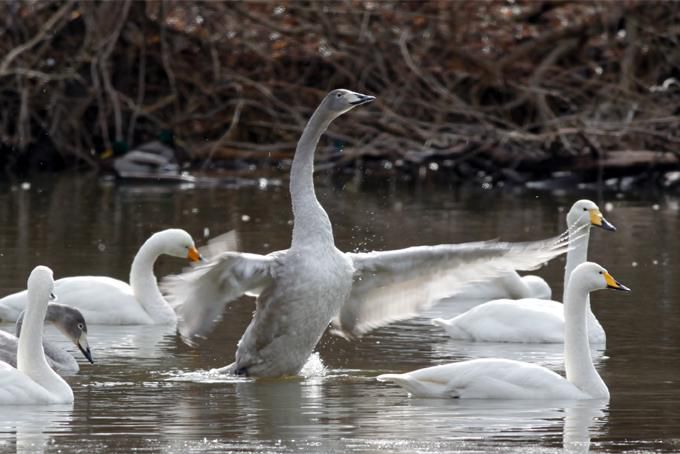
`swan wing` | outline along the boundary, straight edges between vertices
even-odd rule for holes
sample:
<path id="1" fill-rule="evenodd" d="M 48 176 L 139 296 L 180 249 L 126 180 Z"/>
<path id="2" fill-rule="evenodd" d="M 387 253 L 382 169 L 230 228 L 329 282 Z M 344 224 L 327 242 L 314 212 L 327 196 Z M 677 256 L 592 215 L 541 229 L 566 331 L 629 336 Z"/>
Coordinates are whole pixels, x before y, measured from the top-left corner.
<path id="1" fill-rule="evenodd" d="M 532 270 L 568 250 L 568 244 L 560 236 L 548 240 L 520 243 L 490 241 L 458 244 L 414 247 L 391 251 L 348 254 L 355 268 L 354 281 L 350 298 L 332 323 L 336 334 L 347 336 L 358 336 L 386 324 L 415 316 L 431 306 L 437 300 L 453 294 L 468 282 L 488 280 L 501 275 L 509 270 Z"/>
<path id="2" fill-rule="evenodd" d="M 276 252 L 265 256 L 254 254 L 231 252 L 225 252 L 208 263 L 198 265 L 181 274 L 165 277 L 160 286 L 168 301 L 178 314 L 180 333 L 187 342 L 192 343 L 192 338 L 205 337 L 219 320 L 226 304 L 230 303 L 252 289 L 259 289 L 269 284 L 272 278 L 272 266 L 277 256 Z"/>

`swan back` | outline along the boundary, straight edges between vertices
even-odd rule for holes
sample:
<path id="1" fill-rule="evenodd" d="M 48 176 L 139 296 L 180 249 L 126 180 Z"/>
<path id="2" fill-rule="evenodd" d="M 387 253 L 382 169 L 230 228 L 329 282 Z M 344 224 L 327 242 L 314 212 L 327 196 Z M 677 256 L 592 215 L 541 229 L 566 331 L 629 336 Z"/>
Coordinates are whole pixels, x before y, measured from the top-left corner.
<path id="1" fill-rule="evenodd" d="M 530 294 L 530 297 L 539 299 L 550 300 L 552 296 L 552 291 L 550 287 L 546 281 L 542 278 L 538 276 L 532 275 L 528 275 L 526 276 L 522 276 L 522 280 L 526 286 Z"/>

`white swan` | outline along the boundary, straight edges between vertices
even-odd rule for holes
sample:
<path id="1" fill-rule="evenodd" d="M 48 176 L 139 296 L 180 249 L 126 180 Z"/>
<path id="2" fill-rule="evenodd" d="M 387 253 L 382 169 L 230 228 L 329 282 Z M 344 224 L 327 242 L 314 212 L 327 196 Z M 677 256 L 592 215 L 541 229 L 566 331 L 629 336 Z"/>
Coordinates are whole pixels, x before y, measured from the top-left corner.
<path id="1" fill-rule="evenodd" d="M 48 267 L 38 266 L 31 273 L 28 279 L 28 300 L 23 329 L 19 338 L 17 369 L 0 360 L 0 405 L 46 404 L 64 404 L 73 402 L 73 393 L 69 385 L 56 373 L 51 369 L 46 360 L 42 344 L 42 333 L 48 302 L 54 287 L 52 272 Z"/>
<path id="2" fill-rule="evenodd" d="M 490 301 L 475 307 L 449 320 L 433 319 L 432 323 L 445 329 L 448 335 L 453 338 L 474 341 L 501 342 L 554 343 L 564 342 L 564 305 L 556 301 L 532 298 L 515 300 L 505 299 Z M 571 248 L 567 253 L 565 272 L 565 286 L 574 267 L 586 261 L 590 227 L 595 226 L 614 231 L 615 227 L 605 219 L 594 202 L 587 200 L 579 200 L 572 206 L 567 215 L 567 221 L 571 237 Z M 604 331 L 587 302 L 588 326 L 588 335 L 591 343 L 606 343 L 606 336 Z"/>
<path id="3" fill-rule="evenodd" d="M 516 399 L 609 399 L 609 391 L 592 363 L 586 329 L 586 316 L 589 292 L 599 289 L 611 288 L 626 291 L 630 290 L 619 283 L 602 267 L 592 262 L 586 262 L 575 268 L 569 281 L 564 304 L 566 322 L 565 343 L 565 359 L 566 379 L 547 368 L 525 362 L 503 359 L 478 359 L 426 368 L 403 374 L 384 374 L 377 377 L 378 381 L 391 381 L 401 386 L 414 396 L 421 397 L 455 398 Z"/>
<path id="4" fill-rule="evenodd" d="M 51 323 L 79 348 L 82 353 L 89 362 L 93 362 L 87 338 L 87 325 L 81 313 L 76 309 L 62 304 L 50 303 L 47 309 L 45 321 Z M 46 359 L 50 367 L 59 373 L 74 373 L 79 371 L 79 364 L 72 355 L 48 340 L 44 338 L 43 343 Z M 5 362 L 14 367 L 17 365 L 17 356 L 18 342 L 23 323 L 24 311 L 16 322 L 16 336 L 4 331 L 0 331 L 0 360 Z"/>
<path id="5" fill-rule="evenodd" d="M 356 336 L 389 322 L 411 317 L 429 306 L 438 298 L 450 295 L 463 283 L 473 279 L 489 279 L 513 269 L 531 269 L 565 251 L 565 245 L 554 240 L 518 244 L 490 242 L 415 247 L 396 251 L 361 253 L 343 253 L 335 247 L 330 220 L 315 196 L 313 181 L 314 152 L 320 137 L 334 119 L 355 107 L 371 101 L 375 98 L 346 90 L 333 90 L 323 100 L 310 119 L 298 143 L 291 170 L 290 185 L 294 222 L 291 248 L 264 256 L 237 252 L 225 252 L 206 265 L 183 274 L 165 279 L 163 286 L 180 317 L 180 332 L 187 341 L 207 334 L 224 310 L 224 306 L 244 294 L 258 295 L 254 317 L 239 342 L 234 363 L 221 370 L 225 372 L 257 376 L 281 376 L 298 374 L 331 320 L 338 332 Z"/>
<path id="6" fill-rule="evenodd" d="M 116 324 L 120 325 L 143 324 L 176 324 L 176 314 L 160 293 L 153 270 L 156 259 L 163 254 L 198 261 L 201 257 L 191 237 L 186 231 L 179 229 L 167 229 L 152 235 L 141 247 L 133 260 L 130 273 L 130 284 L 106 276 L 80 276 L 63 278 L 56 281 L 55 290 L 59 296 L 60 303 L 79 309 L 90 324 Z M 25 290 L 0 299 L 0 314 L 7 320 L 15 321 L 25 306 L 27 298 Z"/>
<path id="7" fill-rule="evenodd" d="M 550 299 L 552 296 L 552 291 L 548 283 L 541 276 L 531 275 L 520 276 L 516 271 L 510 271 L 497 278 L 481 283 L 475 282 L 467 284 L 462 287 L 460 291 L 450 296 L 457 301 L 475 301 L 480 302 L 503 298 L 512 299 L 534 298 L 541 299 Z"/>

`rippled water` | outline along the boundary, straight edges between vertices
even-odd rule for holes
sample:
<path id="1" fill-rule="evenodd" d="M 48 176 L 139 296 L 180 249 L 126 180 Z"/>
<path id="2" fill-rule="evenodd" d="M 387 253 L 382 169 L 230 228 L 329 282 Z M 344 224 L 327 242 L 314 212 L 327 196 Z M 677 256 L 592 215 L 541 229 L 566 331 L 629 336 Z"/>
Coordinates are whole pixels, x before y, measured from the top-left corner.
<path id="1" fill-rule="evenodd" d="M 612 394 L 611 402 L 536 402 L 415 399 L 409 397 L 399 388 L 373 380 L 381 372 L 402 371 L 463 359 L 498 356 L 535 362 L 563 371 L 560 346 L 484 344 L 451 341 L 423 318 L 381 329 L 354 343 L 326 335 L 300 378 L 280 380 L 229 379 L 209 372 L 232 361 L 235 345 L 249 320 L 254 306 L 247 298 L 229 308 L 219 327 L 198 350 L 183 345 L 172 328 L 90 326 L 90 341 L 96 365 L 82 363 L 79 374 L 67 377 L 76 394 L 74 406 L 30 407 L 0 407 L 0 451 L 49 452 L 111 448 L 121 450 L 303 452 L 438 452 L 442 451 L 497 452 L 606 451 L 680 451 L 680 271 L 678 239 L 680 200 L 666 196 L 581 193 L 555 194 L 501 190 L 456 190 L 441 184 L 374 180 L 366 182 L 321 177 L 317 191 L 333 222 L 338 246 L 344 250 L 393 249 L 407 246 L 495 238 L 522 240 L 552 236 L 563 229 L 565 211 L 575 199 L 585 196 L 597 201 L 620 231 L 613 234 L 597 230 L 591 235 L 591 258 L 607 268 L 634 293 L 597 292 L 592 305 L 608 334 L 607 350 L 594 352 L 596 363 Z M 184 227 L 202 244 L 205 236 L 237 229 L 243 251 L 265 252 L 289 246 L 291 214 L 286 186 L 242 189 L 174 187 L 102 183 L 95 178 L 71 175 L 33 180 L 29 186 L 0 184 L 0 294 L 23 289 L 29 271 L 37 264 L 50 265 L 58 277 L 77 274 L 103 274 L 125 279 L 137 248 L 153 231 L 172 226 Z M 563 261 L 558 260 L 538 272 L 550 281 L 555 295 L 560 295 Z M 465 308 L 457 301 L 445 301 L 429 314 L 452 316 Z M 179 271 L 186 263 L 164 257 L 156 268 L 159 275 Z M 47 335 L 73 350 L 51 327 Z"/>

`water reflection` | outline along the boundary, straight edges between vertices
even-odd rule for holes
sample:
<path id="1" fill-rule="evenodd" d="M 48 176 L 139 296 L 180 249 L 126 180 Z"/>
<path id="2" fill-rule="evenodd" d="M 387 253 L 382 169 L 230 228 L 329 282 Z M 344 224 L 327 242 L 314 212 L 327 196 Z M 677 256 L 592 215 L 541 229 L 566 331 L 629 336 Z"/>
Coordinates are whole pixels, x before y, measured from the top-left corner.
<path id="1" fill-rule="evenodd" d="M 0 414 L 0 435 L 8 434 L 14 437 L 0 438 L 0 448 L 13 447 L 16 453 L 43 453 L 55 442 L 55 435 L 70 431 L 70 426 L 72 409 L 72 405 L 53 405 L 51 406 L 20 406 L 12 407 L 10 412 L 6 407 Z"/>
<path id="2" fill-rule="evenodd" d="M 382 328 L 353 343 L 326 335 L 319 344 L 317 360 L 308 376 L 291 380 L 211 380 L 199 373 L 231 363 L 238 339 L 251 318 L 254 305 L 247 297 L 230 306 L 210 342 L 198 350 L 185 347 L 171 327 L 89 327 L 95 365 L 82 363 L 79 374 L 66 377 L 76 396 L 73 408 L 0 409 L 0 450 L 96 451 L 106 448 L 124 452 L 134 450 L 300 452 L 563 452 L 586 452 L 591 445 L 603 451 L 640 450 L 677 452 L 680 421 L 680 304 L 680 266 L 673 248 L 680 226 L 678 198 L 630 195 L 622 199 L 606 196 L 596 200 L 619 230 L 607 236 L 593 232 L 590 254 L 634 290 L 628 298 L 602 293 L 593 309 L 608 334 L 607 351 L 593 351 L 596 364 L 612 394 L 611 402 L 489 402 L 406 398 L 400 389 L 379 385 L 373 377 L 385 371 L 401 371 L 479 357 L 504 357 L 536 363 L 563 372 L 562 345 L 541 344 L 484 344 L 454 341 L 428 322 L 431 316 L 451 317 L 477 303 L 446 302 L 424 317 Z M 103 184 L 79 175 L 32 180 L 29 190 L 0 184 L 0 294 L 23 289 L 29 270 L 41 262 L 54 268 L 56 277 L 80 274 L 109 275 L 126 281 L 133 255 L 150 234 L 166 227 L 183 227 L 204 244 L 204 232 L 219 233 L 237 229 L 240 249 L 260 253 L 289 247 L 291 215 L 287 189 L 176 188 Z M 576 199 L 595 194 L 542 195 L 497 191 L 468 191 L 422 182 L 411 183 L 372 181 L 354 182 L 322 178 L 317 191 L 332 221 L 340 250 L 394 249 L 413 245 L 488 239 L 524 240 L 552 236 L 563 226 L 564 211 Z M 535 272 L 548 280 L 555 296 L 562 293 L 563 262 L 557 261 Z M 158 276 L 182 269 L 184 262 L 165 258 L 155 267 Z M 48 328 L 50 338 L 74 352 L 69 342 Z"/>

